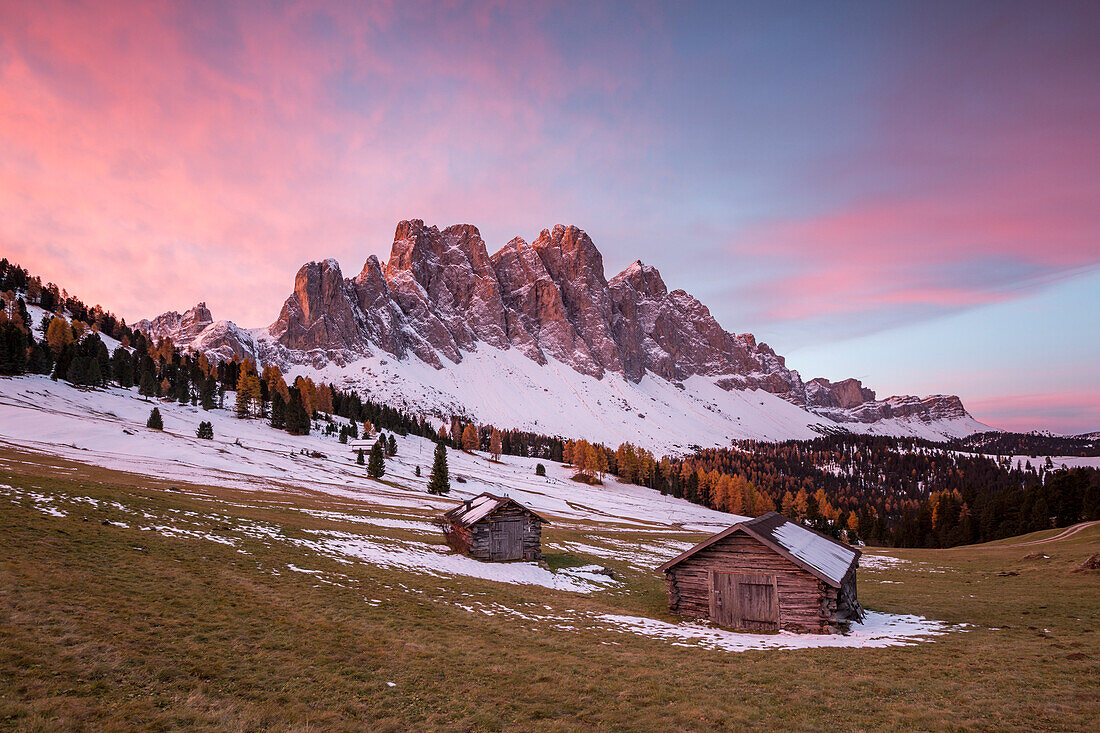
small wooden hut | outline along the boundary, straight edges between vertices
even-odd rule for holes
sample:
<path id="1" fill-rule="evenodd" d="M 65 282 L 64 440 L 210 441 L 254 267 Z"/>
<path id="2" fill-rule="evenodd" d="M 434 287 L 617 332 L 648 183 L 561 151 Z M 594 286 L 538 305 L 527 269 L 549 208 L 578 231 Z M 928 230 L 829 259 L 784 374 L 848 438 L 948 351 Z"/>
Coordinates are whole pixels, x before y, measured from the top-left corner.
<path id="1" fill-rule="evenodd" d="M 690 618 L 707 619 L 723 627 L 747 631 L 791 631 L 809 633 L 832 633 L 863 617 L 863 610 L 857 599 L 856 576 L 860 551 L 787 519 L 774 511 L 735 525 L 702 542 L 659 568 L 666 574 L 670 611 Z"/>
<path id="2" fill-rule="evenodd" d="M 541 559 L 541 529 L 546 520 L 512 499 L 487 493 L 482 493 L 444 514 L 443 528 L 449 545 L 456 551 L 483 561 L 500 561 L 521 560 L 536 561 Z"/>

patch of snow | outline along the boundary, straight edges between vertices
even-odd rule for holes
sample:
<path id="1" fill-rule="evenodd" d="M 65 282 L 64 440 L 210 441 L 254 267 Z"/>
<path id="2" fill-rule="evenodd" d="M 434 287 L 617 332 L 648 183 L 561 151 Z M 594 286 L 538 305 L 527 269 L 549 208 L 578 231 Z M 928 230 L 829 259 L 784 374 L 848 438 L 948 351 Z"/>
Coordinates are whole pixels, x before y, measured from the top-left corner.
<path id="1" fill-rule="evenodd" d="M 532 562 L 484 563 L 464 555 L 452 554 L 447 546 L 413 542 L 402 542 L 376 536 L 365 536 L 342 532 L 308 530 L 317 540 L 288 540 L 325 556 L 350 558 L 380 566 L 398 568 L 424 575 L 441 577 L 451 575 L 474 577 L 493 581 L 517 584 L 538 585 L 559 590 L 587 593 L 597 590 L 598 586 L 588 579 L 563 573 L 555 573 Z"/>
<path id="2" fill-rule="evenodd" d="M 912 561 L 885 555 L 865 554 L 860 557 L 859 564 L 860 568 L 871 570 L 884 570 L 908 564 Z"/>
<path id="3" fill-rule="evenodd" d="M 755 634 L 729 631 L 696 623 L 675 624 L 642 617 L 604 614 L 598 618 L 613 624 L 617 630 L 665 640 L 678 645 L 698 646 L 713 650 L 737 652 L 759 649 L 866 648 L 913 645 L 954 630 L 966 629 L 914 615 L 900 615 L 868 611 L 862 624 L 852 624 L 852 630 L 844 634 L 799 634 L 783 631 L 772 634 Z"/>
<path id="4" fill-rule="evenodd" d="M 285 566 L 289 569 L 296 572 L 301 573 L 313 575 L 320 575 L 323 571 L 315 570 L 310 570 L 298 567 L 288 562 Z"/>

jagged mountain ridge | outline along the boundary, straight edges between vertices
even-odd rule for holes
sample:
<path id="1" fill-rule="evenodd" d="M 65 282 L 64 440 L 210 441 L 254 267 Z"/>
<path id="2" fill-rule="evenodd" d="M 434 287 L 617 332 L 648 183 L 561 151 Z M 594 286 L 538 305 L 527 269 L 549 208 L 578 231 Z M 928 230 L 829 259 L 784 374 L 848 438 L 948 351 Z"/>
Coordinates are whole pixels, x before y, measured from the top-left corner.
<path id="1" fill-rule="evenodd" d="M 831 423 L 871 424 L 885 420 L 961 421 L 954 432 L 976 425 L 956 396 L 894 397 L 881 401 L 855 378 L 834 383 L 820 378 L 805 382 L 769 346 L 750 335 L 724 331 L 706 306 L 683 290 L 669 291 L 657 269 L 637 261 L 609 280 L 605 276 L 601 254 L 585 231 L 563 224 L 544 231 L 530 244 L 518 236 L 490 256 L 476 226 L 456 225 L 440 230 L 417 219 L 398 223 L 389 259 L 384 265 L 372 254 L 356 277 L 346 279 L 335 259 L 307 263 L 296 274 L 293 292 L 270 327 L 247 332 L 226 321 L 215 323 L 204 303 L 181 315 L 173 312 L 135 325 L 158 337 L 167 336 L 193 349 L 315 369 L 346 366 L 368 357 L 393 356 L 399 363 L 415 359 L 438 371 L 452 368 L 480 352 L 516 350 L 537 367 L 564 366 L 598 381 L 612 375 L 636 386 L 649 376 L 678 384 L 694 377 L 706 378 L 725 391 L 764 390 Z"/>

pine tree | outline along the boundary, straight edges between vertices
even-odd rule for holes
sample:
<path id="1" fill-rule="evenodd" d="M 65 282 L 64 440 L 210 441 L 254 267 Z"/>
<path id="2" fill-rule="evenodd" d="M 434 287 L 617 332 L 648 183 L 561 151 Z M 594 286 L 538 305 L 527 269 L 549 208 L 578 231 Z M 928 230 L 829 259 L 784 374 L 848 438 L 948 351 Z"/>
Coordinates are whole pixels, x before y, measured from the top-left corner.
<path id="1" fill-rule="evenodd" d="M 286 428 L 286 405 L 281 394 L 276 391 L 271 394 L 271 407 L 270 424 L 273 428 L 280 429 Z"/>
<path id="2" fill-rule="evenodd" d="M 175 393 L 176 398 L 179 403 L 184 404 L 188 403 L 190 400 L 190 386 L 186 374 L 181 371 L 177 378 Z"/>
<path id="3" fill-rule="evenodd" d="M 384 449 L 380 438 L 374 445 L 371 450 L 368 466 L 368 475 L 372 478 L 379 479 L 385 474 L 384 459 Z"/>
<path id="4" fill-rule="evenodd" d="M 163 430 L 163 421 L 158 407 L 154 407 L 151 412 L 147 422 L 147 427 L 157 430 Z"/>
<path id="5" fill-rule="evenodd" d="M 542 477 L 546 476 L 546 467 L 541 463 L 537 463 L 535 472 L 536 476 Z"/>
<path id="6" fill-rule="evenodd" d="M 396 456 L 397 452 L 397 447 L 395 439 L 392 433 L 388 436 L 387 445 L 387 455 L 391 457 Z"/>
<path id="7" fill-rule="evenodd" d="M 441 440 L 436 447 L 428 484 L 428 493 L 436 495 L 443 495 L 449 493 L 450 489 L 446 451 L 446 446 Z"/>
<path id="8" fill-rule="evenodd" d="M 75 355 L 70 361 L 64 378 L 71 383 L 75 385 L 84 385 L 86 376 L 87 358 L 82 355 Z"/>
<path id="9" fill-rule="evenodd" d="M 0 324 L 0 374 L 6 374 L 10 375 L 21 374 L 26 370 L 27 354 L 26 338 L 22 331 L 11 320 Z"/>
<path id="10" fill-rule="evenodd" d="M 199 439 L 211 439 L 214 437 L 212 423 L 208 421 L 201 421 L 196 434 Z"/>
<path id="11" fill-rule="evenodd" d="M 111 374 L 111 367 L 110 354 L 98 334 L 94 334 L 87 340 L 90 355 L 98 364 L 98 378 L 92 383 L 96 386 L 105 386 Z"/>
<path id="12" fill-rule="evenodd" d="M 349 435 L 350 439 L 355 440 L 359 439 L 358 427 L 354 418 L 351 418 L 349 426 Z"/>
<path id="13" fill-rule="evenodd" d="M 150 397 L 154 396 L 156 391 L 155 380 L 151 372 L 149 371 L 143 371 L 140 379 L 139 394 L 146 397 Z"/>
<path id="14" fill-rule="evenodd" d="M 358 449 L 357 454 L 357 458 L 356 463 L 359 465 L 365 465 L 364 451 L 362 449 Z"/>
<path id="15" fill-rule="evenodd" d="M 55 381 L 65 378 L 70 364 L 74 356 L 74 351 L 71 344 L 67 344 L 56 357 L 51 377 Z"/>
<path id="16" fill-rule="evenodd" d="M 421 477 L 421 468 L 418 464 L 415 468 L 415 476 L 417 477 Z"/>
<path id="17" fill-rule="evenodd" d="M 104 379 L 101 370 L 99 360 L 89 357 L 86 361 L 84 377 L 84 384 L 91 386 L 102 386 Z"/>
<path id="18" fill-rule="evenodd" d="M 132 360 L 128 351 L 122 347 L 117 347 L 112 355 L 111 373 L 114 381 L 118 383 L 120 387 L 128 389 L 133 386 L 133 367 Z"/>
<path id="19" fill-rule="evenodd" d="M 43 343 L 36 343 L 32 348 L 29 355 L 27 367 L 28 371 L 38 374 L 48 374 L 52 368 L 52 353 Z"/>
<path id="20" fill-rule="evenodd" d="M 208 376 L 203 380 L 200 392 L 200 404 L 203 410 L 208 411 L 212 409 L 216 406 L 215 399 L 217 388 L 217 384 L 216 379 L 212 376 Z"/>
<path id="21" fill-rule="evenodd" d="M 307 435 L 310 430 L 310 421 L 309 416 L 303 404 L 299 390 L 295 387 L 290 389 L 290 400 L 287 406 L 286 411 L 285 423 L 287 432 L 294 435 Z"/>

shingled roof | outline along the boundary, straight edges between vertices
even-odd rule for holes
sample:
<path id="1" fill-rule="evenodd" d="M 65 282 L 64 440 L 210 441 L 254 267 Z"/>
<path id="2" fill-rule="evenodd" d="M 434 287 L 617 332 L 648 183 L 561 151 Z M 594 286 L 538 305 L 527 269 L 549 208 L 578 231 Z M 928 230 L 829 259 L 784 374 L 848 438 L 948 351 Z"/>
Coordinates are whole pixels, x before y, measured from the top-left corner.
<path id="1" fill-rule="evenodd" d="M 795 522 L 776 512 L 769 512 L 759 517 L 736 524 L 706 540 L 661 566 L 659 570 L 666 571 L 700 551 L 735 532 L 743 532 L 753 537 L 831 586 L 838 587 L 851 568 L 856 565 L 862 552 L 842 542 L 835 540 Z"/>
<path id="2" fill-rule="evenodd" d="M 472 499 L 464 501 L 461 505 L 443 514 L 447 520 L 456 525 L 467 527 L 472 526 L 505 505 L 512 504 L 537 517 L 543 522 L 549 524 L 546 520 L 528 508 L 508 497 L 501 497 L 485 492 Z"/>

